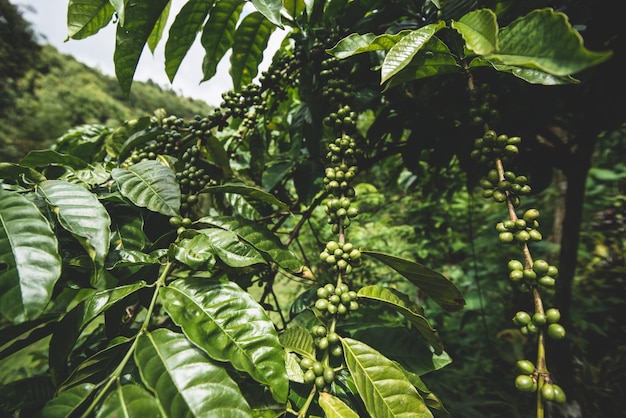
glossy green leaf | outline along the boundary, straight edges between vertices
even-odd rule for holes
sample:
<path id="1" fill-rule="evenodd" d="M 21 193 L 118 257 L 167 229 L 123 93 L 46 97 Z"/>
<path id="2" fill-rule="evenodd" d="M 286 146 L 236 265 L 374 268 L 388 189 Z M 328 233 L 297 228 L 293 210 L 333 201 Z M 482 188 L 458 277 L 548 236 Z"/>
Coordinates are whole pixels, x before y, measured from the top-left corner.
<path id="1" fill-rule="evenodd" d="M 197 231 L 208 238 L 207 243 L 212 249 L 215 255 L 228 266 L 237 268 L 250 266 L 257 264 L 265 264 L 266 260 L 263 257 L 252 245 L 240 240 L 236 233 L 219 228 L 210 228 Z"/>
<path id="2" fill-rule="evenodd" d="M 453 361 L 445 351 L 440 354 L 433 353 L 432 349 L 422 336 L 410 329 L 402 327 L 380 326 L 374 326 L 355 331 L 352 336 L 380 352 L 388 358 L 395 361 L 406 370 L 419 376 L 443 368 Z"/>
<path id="3" fill-rule="evenodd" d="M 405 67 L 391 78 L 383 90 L 387 90 L 392 87 L 406 82 L 448 73 L 461 73 L 461 67 L 458 63 L 456 58 L 451 52 L 446 44 L 436 37 L 432 37 L 413 58 L 409 65 Z"/>
<path id="4" fill-rule="evenodd" d="M 436 24 L 430 24 L 420 28 L 407 34 L 390 49 L 384 59 L 381 69 L 381 85 L 400 71 L 410 63 L 412 59 L 420 50 L 427 41 L 434 36 L 437 31 L 445 27 L 445 22 L 440 22 Z"/>
<path id="5" fill-rule="evenodd" d="M 270 36 L 275 28 L 274 24 L 270 21 L 262 14 L 258 12 L 253 12 L 244 17 L 242 21 L 237 28 L 233 39 L 232 54 L 230 58 L 231 66 L 229 71 L 232 78 L 234 89 L 237 90 L 243 85 L 249 84 L 256 77 L 260 63 L 262 62 L 264 50 L 267 46 Z"/>
<path id="6" fill-rule="evenodd" d="M 494 52 L 498 50 L 498 25 L 495 13 L 489 9 L 481 9 L 470 12 L 463 16 L 457 21 L 452 21 L 451 27 L 459 32 L 464 39 L 466 48 L 478 55 L 485 55 Z"/>
<path id="7" fill-rule="evenodd" d="M 612 52 L 596 52 L 590 51 L 584 47 L 582 37 L 570 24 L 566 15 L 548 8 L 532 11 L 527 15 L 519 18 L 507 26 L 501 29 L 499 35 L 499 51 L 485 56 L 488 61 L 499 64 L 537 69 L 556 76 L 566 76 L 574 74 L 605 61 L 612 56 Z"/>
<path id="8" fill-rule="evenodd" d="M 405 317 L 410 323 L 414 325 L 417 329 L 433 347 L 437 355 L 443 353 L 443 345 L 436 330 L 430 325 L 428 321 L 423 315 L 423 310 L 410 302 L 408 297 L 397 290 L 388 288 L 378 285 L 371 285 L 360 288 L 358 292 L 359 299 L 368 299 L 366 300 L 381 302 L 390 307 Z"/>
<path id="9" fill-rule="evenodd" d="M 125 22 L 125 0 L 109 0 L 109 1 L 113 6 L 119 22 L 119 24 L 123 26 Z"/>
<path id="10" fill-rule="evenodd" d="M 239 194 L 231 193 L 224 193 L 224 199 L 227 204 L 231 207 L 234 215 L 250 220 L 256 220 L 262 217 L 261 213 L 250 203 L 243 196 Z"/>
<path id="11" fill-rule="evenodd" d="M 343 337 L 342 342 L 346 364 L 368 412 L 371 416 L 379 418 L 392 417 L 402 417 L 429 418 L 433 416 L 426 406 L 423 399 L 404 374 L 400 367 L 377 351 L 360 341 Z"/>
<path id="12" fill-rule="evenodd" d="M 206 235 L 202 234 L 198 234 L 190 238 L 184 238 L 170 248 L 170 255 L 180 262 L 195 270 L 200 269 L 211 270 L 216 261 L 215 256 L 215 252 L 210 243 L 210 238 Z"/>
<path id="13" fill-rule="evenodd" d="M 313 338 L 310 332 L 299 324 L 287 328 L 278 335 L 281 343 L 286 350 L 292 351 L 304 356 L 313 357 L 315 356 L 315 348 Z"/>
<path id="14" fill-rule="evenodd" d="M 172 82 L 184 58 L 191 47 L 204 23 L 211 8 L 212 8 L 216 0 L 189 0 L 180 10 L 170 28 L 164 51 L 165 59 L 165 70 L 171 83 Z"/>
<path id="15" fill-rule="evenodd" d="M 166 5 L 158 19 L 155 23 L 151 33 L 150 34 L 147 41 L 147 44 L 150 49 L 150 51 L 154 54 L 156 47 L 161 39 L 169 16 L 171 1 Z"/>
<path id="16" fill-rule="evenodd" d="M 288 352 L 286 358 L 286 369 L 288 378 L 290 382 L 304 383 L 304 372 L 297 357 L 294 353 Z"/>
<path id="17" fill-rule="evenodd" d="M 20 165 L 26 167 L 39 168 L 54 165 L 66 166 L 75 169 L 79 169 L 86 168 L 89 164 L 85 161 L 70 154 L 62 154 L 56 151 L 50 149 L 48 150 L 35 150 L 31 151 L 20 161 Z"/>
<path id="18" fill-rule="evenodd" d="M 90 383 L 86 383 L 74 387 L 68 390 L 62 392 L 48 402 L 43 409 L 41 416 L 47 418 L 67 418 L 73 416 L 83 409 L 81 408 L 94 392 L 97 386 Z"/>
<path id="19" fill-rule="evenodd" d="M 306 9 L 306 5 L 304 0 L 284 0 L 283 6 L 288 15 L 293 19 L 295 19 L 302 14 L 302 12 Z"/>
<path id="20" fill-rule="evenodd" d="M 140 386 L 133 384 L 127 384 L 125 385 L 117 384 L 114 389 L 104 400 L 101 404 L 96 414 L 96 418 L 109 418 L 113 417 L 118 418 L 153 417 L 167 417 L 167 415 L 162 411 L 158 402 L 152 395 Z"/>
<path id="21" fill-rule="evenodd" d="M 224 145 L 220 141 L 220 140 L 213 135 L 205 137 L 205 149 L 207 154 L 206 156 L 208 161 L 211 161 L 217 165 L 220 169 L 224 177 L 229 178 L 233 176 L 233 171 L 230 165 L 230 159 L 224 148 Z"/>
<path id="22" fill-rule="evenodd" d="M 144 232 L 144 220 L 142 216 L 139 216 L 135 210 L 129 209 L 111 208 L 112 221 L 111 232 L 111 242 L 113 250 L 143 250 L 146 243 L 146 236 Z"/>
<path id="23" fill-rule="evenodd" d="M 25 180 L 33 183 L 37 183 L 46 179 L 46 177 L 37 171 L 29 167 L 25 167 L 18 164 L 5 162 L 0 162 L 0 179 L 12 180 L 14 181 Z"/>
<path id="24" fill-rule="evenodd" d="M 109 0 L 70 0 L 67 7 L 67 20 L 68 32 L 66 40 L 70 38 L 78 40 L 88 37 L 95 34 L 110 22 L 114 11 L 114 9 Z"/>
<path id="25" fill-rule="evenodd" d="M 24 348 L 41 340 L 47 337 L 56 329 L 57 315 L 42 315 L 34 320 L 14 325 L 4 326 L 0 331 L 0 361 Z"/>
<path id="26" fill-rule="evenodd" d="M 244 4 L 244 0 L 220 0 L 215 4 L 210 13 L 209 18 L 204 27 L 201 37 L 201 43 L 205 50 L 205 54 L 202 65 L 203 73 L 203 81 L 208 80 L 214 76 L 216 72 L 218 64 L 233 44 L 236 27 Z"/>
<path id="27" fill-rule="evenodd" d="M 50 368 L 52 373 L 53 379 L 57 385 L 66 378 L 68 365 L 67 358 L 81 333 L 89 323 L 116 303 L 140 289 L 146 287 L 146 282 L 140 282 L 135 284 L 118 287 L 97 292 L 87 298 L 67 313 L 59 323 L 58 329 L 53 335 L 50 342 L 49 357 Z"/>
<path id="28" fill-rule="evenodd" d="M 159 162 L 154 160 L 146 160 L 130 166 L 128 169 L 114 168 L 111 173 L 113 178 L 116 182 L 122 195 L 127 198 L 137 206 L 144 207 L 167 216 L 177 216 L 179 212 L 181 201 L 181 194 L 180 189 L 173 171 Z"/>
<path id="29" fill-rule="evenodd" d="M 325 414 L 327 418 L 359 418 L 359 415 L 340 399 L 327 392 L 320 392 L 319 397 L 319 404 Z"/>
<path id="30" fill-rule="evenodd" d="M 234 193 L 242 195 L 249 199 L 260 201 L 269 204 L 273 205 L 283 210 L 288 210 L 288 205 L 278 199 L 273 195 L 259 188 L 242 184 L 231 184 L 227 183 L 222 185 L 205 187 L 201 192 L 216 193 Z"/>
<path id="31" fill-rule="evenodd" d="M 38 191 L 46 200 L 56 214 L 61 225 L 76 238 L 85 249 L 95 266 L 94 285 L 100 276 L 104 265 L 104 261 L 109 249 L 111 220 L 109 214 L 94 194 L 80 185 L 59 180 L 48 180 L 40 183 Z"/>
<path id="32" fill-rule="evenodd" d="M 280 343 L 274 325 L 266 312 L 251 296 L 234 283 L 196 278 L 178 279 L 162 289 L 160 295 L 164 307 L 176 324 L 180 326 L 187 337 L 216 360 L 229 362 L 238 370 L 247 372 L 254 380 L 269 387 L 274 398 L 281 403 L 286 401 L 289 388 L 285 363 L 285 353 Z"/>
<path id="33" fill-rule="evenodd" d="M 283 6 L 283 0 L 251 0 L 256 9 L 269 21 L 282 29 L 283 25 L 281 19 L 281 10 Z"/>
<path id="34" fill-rule="evenodd" d="M 130 135 L 125 140 L 122 145 L 118 157 L 118 161 L 122 162 L 136 149 L 140 148 L 147 143 L 151 141 L 156 139 L 157 136 L 163 133 L 163 128 L 147 127 L 146 128 L 135 131 Z"/>
<path id="35" fill-rule="evenodd" d="M 105 141 L 105 147 L 108 154 L 113 157 L 117 157 L 118 161 L 123 161 L 132 151 L 135 144 L 133 139 L 140 135 L 148 133 L 152 131 L 159 131 L 156 129 L 150 129 L 151 119 L 148 115 L 137 119 L 126 121 L 106 136 Z M 147 138 L 144 143 L 153 138 Z M 156 137 L 157 133 L 152 134 Z"/>
<path id="36" fill-rule="evenodd" d="M 86 359 L 75 368 L 70 375 L 58 388 L 58 392 L 62 392 L 68 390 L 73 387 L 87 383 L 91 383 L 97 385 L 109 378 L 112 372 L 118 365 L 131 346 L 131 340 L 125 339 L 110 345 Z"/>
<path id="37" fill-rule="evenodd" d="M 123 93 L 127 96 L 129 96 L 132 83 L 136 68 L 145 45 L 156 23 L 164 10 L 169 3 L 169 0 L 153 0 L 149 1 L 139 0 L 127 0 L 124 9 L 125 17 L 124 24 L 118 24 L 116 36 L 116 45 L 114 53 L 115 72 Z"/>
<path id="38" fill-rule="evenodd" d="M 371 33 L 363 34 L 354 33 L 342 39 L 333 47 L 326 52 L 338 58 L 342 59 L 362 53 L 381 50 L 388 51 L 394 46 L 405 36 L 412 31 L 405 30 L 395 34 L 383 34 L 377 36 Z"/>
<path id="39" fill-rule="evenodd" d="M 34 204 L 22 195 L 0 188 L 0 313 L 11 322 L 18 323 L 33 319 L 41 314 L 50 300 L 54 286 L 61 274 L 61 259 L 58 253 L 58 243 L 49 223 Z"/>
<path id="40" fill-rule="evenodd" d="M 509 73 L 529 83 L 550 86 L 573 84 L 579 83 L 578 80 L 570 76 L 557 76 L 538 69 L 520 67 L 518 66 L 504 65 L 489 61 L 487 59 L 478 57 L 472 60 L 470 64 L 472 68 L 485 66 L 493 68 L 500 72 Z"/>
<path id="41" fill-rule="evenodd" d="M 463 308 L 465 301 L 462 294 L 454 284 L 444 276 L 420 264 L 388 254 L 374 251 L 362 251 L 363 254 L 377 259 L 395 270 L 419 288 L 443 308 L 448 311 L 457 311 Z"/>
<path id="42" fill-rule="evenodd" d="M 277 236 L 261 224 L 240 218 L 228 217 L 204 217 L 199 219 L 197 223 L 203 223 L 212 226 L 221 228 L 235 232 L 240 238 L 251 245 L 278 265 L 286 270 L 295 272 L 301 270 L 303 264 L 292 251 L 285 247 Z"/>
<path id="43" fill-rule="evenodd" d="M 112 270 L 112 269 L 126 266 L 133 267 L 144 265 L 155 265 L 160 264 L 160 256 L 162 256 L 161 252 L 166 252 L 167 250 L 163 249 L 155 253 L 147 254 L 141 251 L 129 250 L 116 250 L 109 253 L 109 256 L 106 261 L 106 266 L 107 270 Z"/>
<path id="44" fill-rule="evenodd" d="M 252 411 L 236 384 L 223 367 L 212 361 L 183 335 L 163 328 L 139 335 L 135 355 L 135 361 L 139 369 L 142 380 L 155 395 L 168 417 L 213 417 L 220 418 L 253 417 Z"/>
<path id="45" fill-rule="evenodd" d="M 88 168 L 78 170 L 72 173 L 68 173 L 68 174 L 62 178 L 69 181 L 77 180 L 76 179 L 88 186 L 95 186 L 103 184 L 110 179 L 110 172 L 101 164 L 97 163 L 92 166 Z"/>

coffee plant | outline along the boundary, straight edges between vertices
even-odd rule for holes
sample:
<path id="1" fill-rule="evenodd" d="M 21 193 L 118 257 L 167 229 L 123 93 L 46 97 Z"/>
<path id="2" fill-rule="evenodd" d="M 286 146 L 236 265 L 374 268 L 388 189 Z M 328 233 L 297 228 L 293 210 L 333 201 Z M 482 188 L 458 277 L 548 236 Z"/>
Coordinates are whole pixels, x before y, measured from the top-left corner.
<path id="1" fill-rule="evenodd" d="M 521 137 L 495 133 L 505 118 L 498 111 L 498 100 L 486 83 L 475 86 L 475 77 L 496 75 L 546 87 L 578 82 L 572 75 L 605 62 L 612 54 L 587 50 L 565 15 L 550 8 L 497 13 L 460 1 L 441 6 L 438 1 L 251 1 L 254 10 L 246 13 L 244 0 L 189 0 L 175 17 L 165 47 L 165 70 L 172 80 L 198 33 L 206 54 L 202 69 L 207 80 L 229 50 L 233 87 L 211 113 L 186 120 L 161 109 L 112 129 L 87 130 L 60 138 L 51 149 L 31 152 L 18 163 L 0 163 L 0 312 L 3 318 L 1 359 L 35 346 L 44 346 L 48 364 L 38 374 L 9 383 L 1 402 L 6 412 L 54 417 L 155 416 L 448 417 L 444 394 L 431 392 L 421 377 L 452 362 L 424 304 L 426 300 L 453 314 L 466 304 L 461 292 L 451 280 L 416 261 L 370 248 L 350 238 L 350 226 L 359 220 L 358 176 L 386 156 L 401 153 L 408 168 L 432 157 L 430 139 L 415 142 L 415 123 L 460 127 L 468 133 L 482 130 L 472 149 L 464 143 L 443 151 L 466 161 L 473 159 L 483 171 L 482 196 L 505 205 L 508 217 L 496 226 L 500 243 L 518 247 L 521 257 L 508 262 L 510 282 L 533 299 L 534 312 L 519 311 L 512 320 L 522 334 L 537 337 L 536 362 L 520 358 L 511 384 L 523 392 L 537 392 L 536 416 L 544 416 L 544 402 L 566 403 L 567 397 L 548 367 L 545 338 L 561 339 L 566 336 L 557 307 L 543 308 L 556 285 L 557 267 L 531 256 L 531 244 L 542 240 L 537 208 L 521 210 L 524 198 L 532 192 L 530 176 L 514 168 L 523 155 Z M 145 44 L 154 51 L 169 15 L 169 1 L 69 1 L 68 16 L 69 38 L 89 37 L 112 21 L 117 25 L 115 64 L 122 91 L 128 95 L 137 63 Z M 441 88 L 457 88 L 468 100 L 431 120 L 411 117 L 425 112 L 413 101 L 423 79 L 442 79 Z M 374 263 L 385 265 L 411 292 L 369 281 L 359 275 Z M 268 69 L 258 74 L 263 52 L 275 27 L 291 28 Z M 318 228 L 312 220 L 322 211 L 328 227 Z M 320 246 L 312 252 L 303 242 L 305 234 Z M 361 123 L 366 114 L 376 115 L 370 125 Z"/>

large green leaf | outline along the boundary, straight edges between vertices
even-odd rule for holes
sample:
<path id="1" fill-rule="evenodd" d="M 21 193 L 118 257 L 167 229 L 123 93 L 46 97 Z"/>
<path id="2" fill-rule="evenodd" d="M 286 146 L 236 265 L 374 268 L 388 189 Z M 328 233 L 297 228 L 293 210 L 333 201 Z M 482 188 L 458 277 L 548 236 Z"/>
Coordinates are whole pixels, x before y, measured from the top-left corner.
<path id="1" fill-rule="evenodd" d="M 33 319 L 41 314 L 50 300 L 53 288 L 61 273 L 61 259 L 58 253 L 58 243 L 49 223 L 33 203 L 22 195 L 0 188 L 0 313 L 11 322 L 18 323 Z"/>
<path id="2" fill-rule="evenodd" d="M 121 385 L 117 384 L 113 391 L 107 396 L 101 404 L 95 418 L 109 418 L 113 417 L 118 418 L 153 417 L 167 417 L 164 411 L 162 411 L 158 402 L 153 396 L 140 386 L 132 384 Z"/>
<path id="3" fill-rule="evenodd" d="M 281 19 L 281 10 L 283 6 L 283 0 L 251 0 L 256 9 L 269 21 L 275 25 L 282 28 L 283 26 Z"/>
<path id="4" fill-rule="evenodd" d="M 232 78 L 234 90 L 238 90 L 243 85 L 250 83 L 258 73 L 258 68 L 263 58 L 263 53 L 268 43 L 270 37 L 275 27 L 273 23 L 266 19 L 264 15 L 258 12 L 253 12 L 244 17 L 242 21 L 239 25 L 234 35 L 234 43 L 232 47 L 232 54 L 230 58 L 231 66 L 229 71 Z"/>
<path id="5" fill-rule="evenodd" d="M 41 416 L 47 418 L 67 418 L 75 415 L 77 412 L 82 410 L 82 407 L 94 392 L 97 386 L 90 383 L 86 383 L 74 387 L 66 391 L 62 392 L 48 402 L 43 409 Z"/>
<path id="6" fill-rule="evenodd" d="M 417 329 L 433 347 L 437 355 L 443 353 L 443 345 L 436 330 L 432 328 L 428 321 L 423 315 L 423 311 L 412 303 L 410 302 L 408 297 L 397 290 L 388 288 L 378 285 L 370 285 L 361 288 L 358 292 L 358 298 L 367 300 L 381 302 L 403 315 L 410 323 L 414 325 Z"/>
<path id="7" fill-rule="evenodd" d="M 168 19 L 171 3 L 171 1 L 166 5 L 158 19 L 155 23 L 151 33 L 150 34 L 147 41 L 147 44 L 153 54 L 159 42 L 160 41 Z"/>
<path id="8" fill-rule="evenodd" d="M 346 364 L 357 388 L 359 394 L 363 400 L 367 410 L 370 415 L 377 418 L 396 417 L 432 418 L 432 414 L 426 406 L 423 399 L 412 384 L 405 376 L 401 368 L 377 351 L 360 341 L 348 338 L 342 338 L 342 342 Z"/>
<path id="9" fill-rule="evenodd" d="M 68 30 L 67 39 L 71 38 L 76 40 L 85 38 L 95 34 L 102 28 L 106 26 L 111 20 L 114 10 L 109 0 L 70 0 L 67 9 L 67 20 Z"/>
<path id="10" fill-rule="evenodd" d="M 273 195 L 259 188 L 242 184 L 224 184 L 217 186 L 209 186 L 204 188 L 201 192 L 216 193 L 234 193 L 239 194 L 253 200 L 264 202 L 276 206 L 280 209 L 287 210 L 289 205 L 279 200 Z"/>
<path id="11" fill-rule="evenodd" d="M 292 351 L 304 356 L 315 357 L 315 348 L 313 338 L 310 332 L 300 325 L 296 324 L 285 329 L 279 336 L 280 341 L 286 350 Z"/>
<path id="12" fill-rule="evenodd" d="M 420 28 L 407 34 L 390 49 L 384 59 L 381 69 L 381 84 L 385 82 L 408 65 L 428 40 L 434 36 L 437 31 L 445 27 L 445 22 L 440 22 L 435 24 L 430 24 Z"/>
<path id="13" fill-rule="evenodd" d="M 46 177 L 37 171 L 32 168 L 23 166 L 13 163 L 4 162 L 0 162 L 0 179 L 11 180 L 16 181 L 25 180 L 29 182 L 36 183 L 42 181 L 46 179 Z"/>
<path id="14" fill-rule="evenodd" d="M 202 66 L 203 70 L 203 81 L 208 80 L 215 75 L 218 64 L 233 44 L 236 27 L 238 21 L 244 4 L 244 0 L 219 0 L 212 9 L 208 20 L 204 27 L 201 37 L 201 43 L 206 52 L 204 57 Z"/>
<path id="15" fill-rule="evenodd" d="M 168 38 L 166 42 L 164 54 L 165 58 L 165 69 L 170 81 L 173 81 L 182 61 L 192 45 L 216 0 L 190 0 L 185 4 L 177 15 L 170 28 Z"/>
<path id="16" fill-rule="evenodd" d="M 189 342 L 185 336 L 165 329 L 158 329 L 139 336 L 135 353 L 135 361 L 139 369 L 142 380 L 156 396 L 162 408 L 169 417 L 213 417 L 220 418 L 253 417 L 252 412 L 241 392 L 224 368 L 212 361 L 200 350 Z"/>
<path id="17" fill-rule="evenodd" d="M 49 356 L 49 363 L 53 378 L 57 385 L 66 378 L 68 366 L 67 358 L 77 340 L 81 333 L 89 323 L 116 303 L 140 289 L 146 287 L 146 282 L 140 282 L 135 284 L 118 287 L 97 292 L 90 296 L 80 303 L 65 315 L 63 319 L 59 322 L 59 326 L 52 336 L 50 343 Z"/>
<path id="18" fill-rule="evenodd" d="M 351 56 L 367 52 L 383 50 L 388 51 L 394 46 L 406 35 L 412 31 L 405 30 L 393 35 L 389 34 L 375 35 L 371 33 L 363 34 L 354 33 L 339 41 L 335 46 L 328 50 L 328 53 L 340 59 L 347 58 Z"/>
<path id="19" fill-rule="evenodd" d="M 448 311 L 457 311 L 463 308 L 465 301 L 462 294 L 452 282 L 444 276 L 420 264 L 388 254 L 374 251 L 362 251 L 362 253 L 377 259 L 395 270 L 421 289 L 426 294 L 442 307 Z"/>
<path id="20" fill-rule="evenodd" d="M 180 189 L 173 171 L 159 162 L 154 160 L 148 160 L 137 163 L 131 166 L 127 169 L 116 168 L 112 170 L 111 175 L 116 182 L 122 194 L 137 206 L 144 207 L 167 216 L 177 216 L 179 212 L 181 201 L 181 194 Z"/>
<path id="21" fill-rule="evenodd" d="M 263 257 L 252 245 L 240 240 L 236 233 L 219 228 L 210 228 L 208 229 L 202 229 L 198 231 L 208 238 L 207 243 L 213 250 L 214 254 L 227 265 L 231 267 L 245 267 L 257 264 L 263 264 L 267 262 Z"/>
<path id="22" fill-rule="evenodd" d="M 153 0 L 149 1 L 139 0 L 128 0 L 125 4 L 124 12 L 125 14 L 125 21 L 118 24 L 116 36 L 116 44 L 114 54 L 115 72 L 123 93 L 127 96 L 129 95 L 132 82 L 142 51 L 157 21 L 168 4 L 170 0 Z"/>
<path id="23" fill-rule="evenodd" d="M 214 250 L 210 244 L 210 239 L 207 235 L 201 234 L 197 234 L 190 238 L 184 238 L 170 247 L 170 256 L 173 256 L 177 260 L 195 270 L 200 269 L 211 270 L 215 263 L 216 262 Z"/>
<path id="24" fill-rule="evenodd" d="M 253 246 L 259 251 L 281 267 L 289 271 L 295 272 L 301 270 L 303 264 L 292 251 L 285 247 L 277 236 L 261 224 L 241 218 L 227 217 L 204 217 L 199 219 L 197 223 L 203 223 L 208 225 L 225 229 L 235 232 L 241 239 Z"/>
<path id="25" fill-rule="evenodd" d="M 359 415 L 354 411 L 339 398 L 329 393 L 325 392 L 320 392 L 319 397 L 319 404 L 325 414 L 327 418 L 359 418 Z"/>
<path id="26" fill-rule="evenodd" d="M 53 150 L 50 149 L 46 150 L 35 150 L 31 151 L 20 161 L 20 165 L 26 167 L 34 167 L 32 168 L 46 167 L 52 165 L 57 165 L 66 166 L 75 169 L 80 169 L 85 168 L 89 165 L 86 161 L 69 154 L 63 154 Z"/>
<path id="27" fill-rule="evenodd" d="M 285 353 L 280 343 L 274 325 L 264 309 L 247 293 L 234 283 L 195 278 L 177 279 L 161 290 L 160 296 L 164 307 L 176 324 L 180 326 L 187 337 L 216 360 L 229 362 L 238 370 L 247 372 L 253 379 L 269 387 L 275 400 L 281 403 L 286 401 L 289 389 L 285 361 Z"/>
<path id="28" fill-rule="evenodd" d="M 570 24 L 566 15 L 548 8 L 533 11 L 501 29 L 499 35 L 499 49 L 494 53 L 483 57 L 493 63 L 537 69 L 558 76 L 566 76 L 577 73 L 592 66 L 602 63 L 612 56 L 612 52 L 592 52 L 584 47 L 582 37 Z"/>
<path id="29" fill-rule="evenodd" d="M 485 55 L 498 50 L 498 26 L 495 13 L 489 9 L 483 9 L 470 12 L 465 15 L 458 21 L 452 21 L 451 26 L 461 34 L 465 42 L 466 48 L 478 55 Z"/>
<path id="30" fill-rule="evenodd" d="M 109 249 L 111 220 L 109 214 L 94 194 L 80 185 L 59 180 L 48 180 L 41 183 L 38 190 L 50 205 L 57 216 L 60 224 L 76 238 L 85 249 L 94 263 L 95 269 L 93 284 L 96 284 L 101 275 L 105 259 Z"/>
<path id="31" fill-rule="evenodd" d="M 143 217 L 138 215 L 136 211 L 128 208 L 114 208 L 111 209 L 112 220 L 111 233 L 112 250 L 143 250 L 146 243 L 146 236 L 144 232 L 144 221 Z"/>

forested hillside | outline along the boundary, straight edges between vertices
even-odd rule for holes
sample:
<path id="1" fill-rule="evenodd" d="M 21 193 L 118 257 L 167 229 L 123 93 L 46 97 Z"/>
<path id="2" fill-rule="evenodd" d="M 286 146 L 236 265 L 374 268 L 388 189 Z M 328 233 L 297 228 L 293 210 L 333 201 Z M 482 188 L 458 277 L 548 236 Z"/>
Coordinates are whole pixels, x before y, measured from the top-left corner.
<path id="1" fill-rule="evenodd" d="M 52 45 L 43 45 L 37 55 L 32 61 L 33 65 L 21 78 L 15 80 L 9 88 L 3 90 L 4 99 L 12 102 L 10 106 L 6 106 L 0 114 L 0 161 L 15 161 L 31 149 L 45 147 L 69 129 L 82 124 L 101 124 L 107 126 L 116 126 L 126 120 L 136 117 L 151 114 L 158 108 L 164 108 L 167 112 L 187 118 L 197 114 L 206 114 L 210 107 L 202 101 L 178 96 L 174 91 L 165 89 L 153 82 L 135 82 L 129 102 L 123 95 L 115 78 L 108 76 L 77 61 L 70 55 L 61 54 Z"/>

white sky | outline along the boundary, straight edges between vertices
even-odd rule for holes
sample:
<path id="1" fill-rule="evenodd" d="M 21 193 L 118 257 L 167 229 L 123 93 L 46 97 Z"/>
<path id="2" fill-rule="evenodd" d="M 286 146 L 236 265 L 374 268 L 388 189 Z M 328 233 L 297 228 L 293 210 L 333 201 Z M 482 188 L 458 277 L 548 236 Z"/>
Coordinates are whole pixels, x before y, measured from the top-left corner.
<path id="1" fill-rule="evenodd" d="M 65 40 L 67 35 L 67 8 L 68 0 L 10 0 L 22 8 L 24 18 L 32 23 L 34 31 L 40 35 L 42 43 L 50 43 L 63 53 L 72 55 L 78 60 L 108 75 L 115 76 L 113 56 L 115 42 L 115 26 L 111 23 L 93 36 L 80 40 Z M 182 62 L 174 81 L 170 84 L 164 68 L 164 47 L 169 25 L 187 0 L 172 0 L 169 22 L 153 57 L 148 47 L 144 49 L 133 80 L 144 81 L 150 79 L 166 89 L 172 88 L 179 95 L 203 100 L 214 107 L 221 103 L 221 94 L 233 87 L 228 70 L 230 52 L 225 56 L 218 66 L 217 73 L 211 80 L 202 83 L 202 63 L 204 52 L 198 37 Z M 274 52 L 284 37 L 286 32 L 277 29 L 272 36 L 264 57 L 260 72 L 268 67 Z M 253 9 L 247 3 L 244 13 Z"/>

